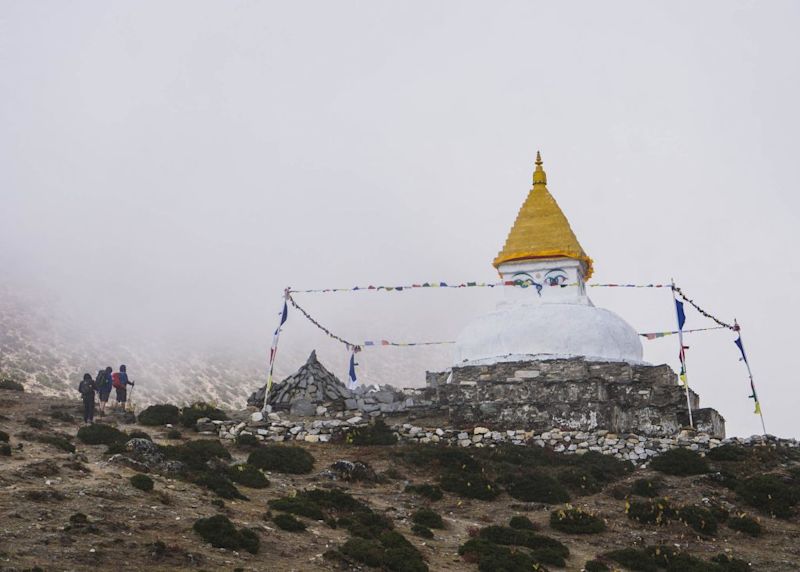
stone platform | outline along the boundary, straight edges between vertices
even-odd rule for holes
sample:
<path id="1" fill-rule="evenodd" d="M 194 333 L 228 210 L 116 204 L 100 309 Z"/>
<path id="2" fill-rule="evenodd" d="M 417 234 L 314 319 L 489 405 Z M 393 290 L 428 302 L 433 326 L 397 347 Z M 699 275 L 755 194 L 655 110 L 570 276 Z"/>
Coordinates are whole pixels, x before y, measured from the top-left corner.
<path id="1" fill-rule="evenodd" d="M 581 358 L 504 362 L 490 365 L 461 366 L 445 372 L 427 372 L 427 386 L 433 400 L 455 426 L 483 425 L 500 430 L 508 428 L 542 431 L 554 428 L 583 431 L 607 430 L 617 433 L 633 433 L 649 436 L 672 436 L 689 424 L 686 393 L 670 366 L 634 365 L 622 362 L 589 362 Z M 715 409 L 699 407 L 699 396 L 690 390 L 689 395 L 696 430 L 720 439 L 725 437 L 725 421 Z"/>

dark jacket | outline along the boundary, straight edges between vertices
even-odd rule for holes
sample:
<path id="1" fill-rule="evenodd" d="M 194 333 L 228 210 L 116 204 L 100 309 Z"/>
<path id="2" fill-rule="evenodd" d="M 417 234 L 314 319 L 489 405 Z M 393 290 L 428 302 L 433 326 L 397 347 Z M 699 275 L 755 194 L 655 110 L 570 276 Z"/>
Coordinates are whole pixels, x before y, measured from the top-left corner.
<path id="1" fill-rule="evenodd" d="M 78 387 L 78 391 L 84 396 L 93 395 L 96 390 L 95 382 L 92 379 L 91 374 L 85 374 L 83 379 L 80 383 Z"/>

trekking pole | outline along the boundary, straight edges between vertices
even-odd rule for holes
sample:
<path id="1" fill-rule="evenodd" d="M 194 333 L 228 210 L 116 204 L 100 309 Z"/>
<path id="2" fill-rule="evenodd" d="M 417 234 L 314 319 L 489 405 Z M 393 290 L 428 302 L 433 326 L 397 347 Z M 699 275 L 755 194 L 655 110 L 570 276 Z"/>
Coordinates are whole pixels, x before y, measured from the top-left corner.
<path id="1" fill-rule="evenodd" d="M 128 397 L 128 401 L 127 405 L 131 406 L 130 407 L 130 411 L 134 412 L 133 399 L 132 401 L 133 390 L 135 389 L 135 385 L 132 385 L 131 388 L 130 393 Z M 126 412 L 128 410 L 127 406 L 126 408 Z"/>

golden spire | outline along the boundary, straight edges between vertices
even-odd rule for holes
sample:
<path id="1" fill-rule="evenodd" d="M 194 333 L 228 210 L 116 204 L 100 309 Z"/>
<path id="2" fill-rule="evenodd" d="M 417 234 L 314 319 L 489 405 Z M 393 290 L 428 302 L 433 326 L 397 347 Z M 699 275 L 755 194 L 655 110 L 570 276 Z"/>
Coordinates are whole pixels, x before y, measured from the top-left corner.
<path id="1" fill-rule="evenodd" d="M 535 170 L 533 174 L 533 186 L 521 208 L 508 236 L 502 251 L 498 255 L 492 263 L 496 267 L 506 262 L 533 259 L 567 257 L 582 261 L 586 266 L 585 280 L 589 279 L 593 272 L 592 262 L 579 243 L 566 218 L 547 188 L 546 174 L 542 166 L 541 154 L 537 152 Z"/>

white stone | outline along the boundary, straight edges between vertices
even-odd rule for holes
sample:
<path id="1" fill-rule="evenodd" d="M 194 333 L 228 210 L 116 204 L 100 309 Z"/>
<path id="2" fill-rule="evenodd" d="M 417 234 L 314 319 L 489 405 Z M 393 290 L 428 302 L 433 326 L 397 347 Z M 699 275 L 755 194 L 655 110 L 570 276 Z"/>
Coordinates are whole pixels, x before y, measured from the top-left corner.
<path id="1" fill-rule="evenodd" d="M 263 413 L 259 412 L 255 412 L 251 414 L 250 418 L 252 422 L 259 422 L 263 421 L 264 418 Z"/>
<path id="2" fill-rule="evenodd" d="M 304 441 L 312 443 L 318 443 L 320 439 L 319 435 L 316 435 L 310 434 L 305 436 Z"/>
<path id="3" fill-rule="evenodd" d="M 362 423 L 363 419 L 363 418 L 359 416 L 355 416 L 346 420 L 346 423 L 353 425 L 354 424 Z"/>
<path id="4" fill-rule="evenodd" d="M 489 428 L 483 427 L 475 427 L 473 431 L 474 434 L 477 435 L 485 434 L 490 432 Z"/>

